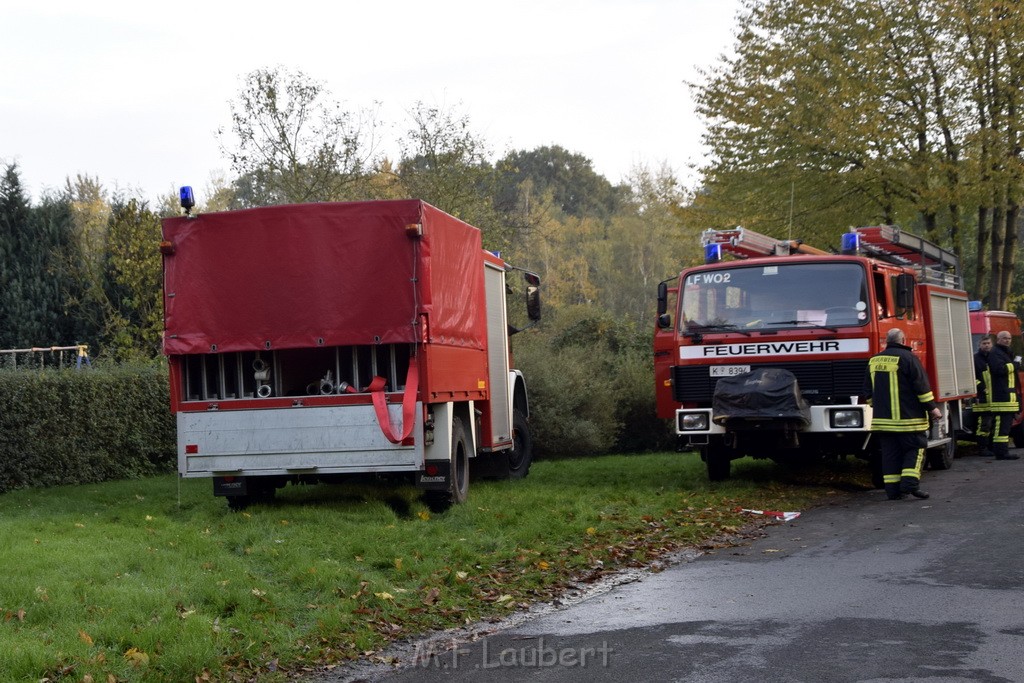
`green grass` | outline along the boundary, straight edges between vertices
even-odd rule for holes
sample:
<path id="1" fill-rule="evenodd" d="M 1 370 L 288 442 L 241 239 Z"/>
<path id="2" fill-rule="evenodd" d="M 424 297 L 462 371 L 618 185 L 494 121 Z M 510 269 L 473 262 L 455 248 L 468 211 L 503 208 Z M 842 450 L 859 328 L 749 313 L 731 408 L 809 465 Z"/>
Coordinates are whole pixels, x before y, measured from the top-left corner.
<path id="1" fill-rule="evenodd" d="M 642 565 L 663 554 L 747 524 L 736 508 L 801 510 L 840 488 L 867 488 L 867 467 L 853 461 L 802 473 L 749 459 L 735 463 L 731 481 L 709 485 L 696 454 L 665 453 L 538 462 L 522 482 L 473 482 L 468 504 L 431 516 L 412 488 L 364 485 L 288 487 L 271 503 L 233 514 L 212 494 L 210 482 L 166 476 L 143 480 L 15 492 L 0 496 L 0 547 L 5 579 L 0 585 L 0 680 L 138 681 L 250 680 L 276 681 L 308 667 L 348 661 L 384 647 L 390 640 L 503 614 L 557 594 L 571 581 L 592 579 L 619 568 Z"/>

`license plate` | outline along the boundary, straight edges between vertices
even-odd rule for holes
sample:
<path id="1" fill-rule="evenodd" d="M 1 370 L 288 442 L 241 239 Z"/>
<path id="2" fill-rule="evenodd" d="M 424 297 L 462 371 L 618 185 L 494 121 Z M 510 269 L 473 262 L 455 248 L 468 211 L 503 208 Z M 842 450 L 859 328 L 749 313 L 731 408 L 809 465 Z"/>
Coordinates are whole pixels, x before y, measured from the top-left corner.
<path id="1" fill-rule="evenodd" d="M 710 366 L 710 377 L 729 377 L 750 372 L 750 365 L 719 365 L 717 366 Z"/>

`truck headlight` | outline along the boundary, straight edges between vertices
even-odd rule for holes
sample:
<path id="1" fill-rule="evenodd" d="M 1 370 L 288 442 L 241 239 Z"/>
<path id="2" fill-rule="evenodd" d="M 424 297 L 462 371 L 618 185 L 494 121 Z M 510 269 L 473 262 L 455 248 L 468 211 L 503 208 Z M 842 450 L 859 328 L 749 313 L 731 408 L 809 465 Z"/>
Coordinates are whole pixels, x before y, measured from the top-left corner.
<path id="1" fill-rule="evenodd" d="M 845 409 L 847 410 L 838 410 L 830 411 L 830 420 L 832 428 L 859 428 L 864 426 L 863 414 L 861 410 Z"/>
<path id="2" fill-rule="evenodd" d="M 703 431 L 708 429 L 708 413 L 704 412 L 686 413 L 680 416 L 679 423 L 680 431 Z"/>

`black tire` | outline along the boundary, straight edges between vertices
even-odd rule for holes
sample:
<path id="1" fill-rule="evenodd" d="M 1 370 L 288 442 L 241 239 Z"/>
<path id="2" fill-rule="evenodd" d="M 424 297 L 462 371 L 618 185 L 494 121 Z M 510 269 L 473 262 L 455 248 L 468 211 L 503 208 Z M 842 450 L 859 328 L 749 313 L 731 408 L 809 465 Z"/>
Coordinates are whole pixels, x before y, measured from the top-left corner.
<path id="1" fill-rule="evenodd" d="M 731 472 L 731 461 L 727 454 L 722 447 L 709 444 L 702 449 L 702 455 L 706 465 L 709 479 L 711 481 L 723 481 L 729 479 Z"/>
<path id="2" fill-rule="evenodd" d="M 241 512 L 248 508 L 252 502 L 252 497 L 249 495 L 234 495 L 230 496 L 226 496 L 227 504 L 229 509 L 234 512 Z"/>
<path id="3" fill-rule="evenodd" d="M 872 486 L 876 489 L 884 489 L 884 479 L 881 454 L 877 448 L 873 448 L 869 460 L 869 464 L 871 475 Z"/>
<path id="4" fill-rule="evenodd" d="M 955 457 L 956 447 L 955 439 L 951 438 L 948 442 L 935 448 L 926 450 L 926 459 L 929 469 L 936 470 L 947 470 L 951 468 Z"/>
<path id="5" fill-rule="evenodd" d="M 508 466 L 510 479 L 522 479 L 528 475 L 533 456 L 533 449 L 532 434 L 525 415 L 518 409 L 513 411 L 512 427 L 513 433 L 513 448 L 508 451 Z"/>
<path id="6" fill-rule="evenodd" d="M 448 491 L 429 491 L 425 493 L 424 500 L 431 511 L 437 513 L 442 513 L 449 509 L 453 504 L 461 504 L 467 501 L 469 485 L 469 462 L 470 446 L 467 434 L 460 418 L 454 416 L 452 424 L 451 482 Z"/>

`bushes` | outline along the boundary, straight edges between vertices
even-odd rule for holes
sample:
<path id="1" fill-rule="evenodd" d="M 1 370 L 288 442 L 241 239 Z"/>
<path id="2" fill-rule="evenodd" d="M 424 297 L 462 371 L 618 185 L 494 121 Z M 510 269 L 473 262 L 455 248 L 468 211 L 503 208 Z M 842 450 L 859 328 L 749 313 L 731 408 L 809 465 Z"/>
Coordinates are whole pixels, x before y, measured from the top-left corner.
<path id="1" fill-rule="evenodd" d="M 17 488 L 94 482 L 173 471 L 175 464 L 175 422 L 169 411 L 167 373 L 163 367 L 99 367 L 85 370 L 0 371 L 0 493 Z"/>
<path id="2" fill-rule="evenodd" d="M 656 417 L 655 408 L 651 335 L 648 331 L 638 332 L 635 327 L 589 307 L 580 306 L 561 310 L 547 318 L 543 327 L 526 332 L 513 338 L 516 363 L 524 372 L 530 397 L 531 422 L 537 455 L 581 455 L 663 449 L 673 443 L 667 424 Z"/>

